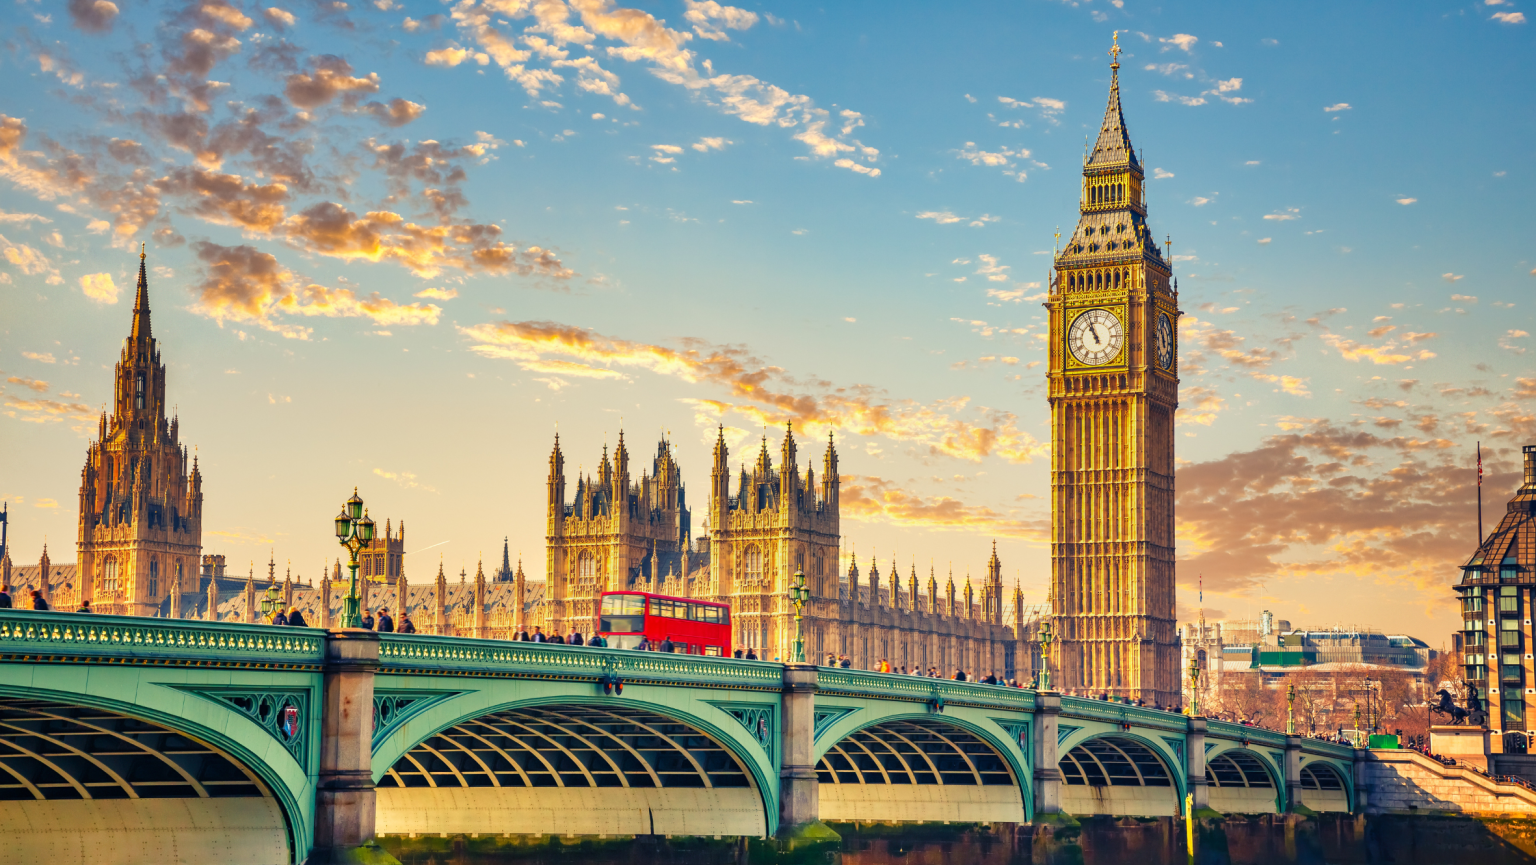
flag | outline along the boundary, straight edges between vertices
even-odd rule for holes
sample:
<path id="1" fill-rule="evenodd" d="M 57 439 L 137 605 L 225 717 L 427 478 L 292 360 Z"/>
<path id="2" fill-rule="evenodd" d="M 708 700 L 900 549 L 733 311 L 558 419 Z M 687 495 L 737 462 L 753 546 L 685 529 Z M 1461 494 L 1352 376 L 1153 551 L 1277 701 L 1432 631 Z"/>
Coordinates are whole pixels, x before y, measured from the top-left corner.
<path id="1" fill-rule="evenodd" d="M 1477 445 L 1477 484 L 1480 489 L 1482 484 L 1483 474 L 1483 467 L 1480 449 L 1480 441 Z"/>

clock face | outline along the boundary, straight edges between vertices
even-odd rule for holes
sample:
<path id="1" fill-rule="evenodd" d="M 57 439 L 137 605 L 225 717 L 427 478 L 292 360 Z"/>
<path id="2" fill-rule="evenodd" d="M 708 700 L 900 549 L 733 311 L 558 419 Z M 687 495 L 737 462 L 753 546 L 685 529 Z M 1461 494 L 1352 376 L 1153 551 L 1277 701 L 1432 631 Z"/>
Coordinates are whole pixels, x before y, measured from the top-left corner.
<path id="1" fill-rule="evenodd" d="M 1107 309 L 1090 309 L 1078 315 L 1071 324 L 1067 338 L 1068 346 L 1074 357 L 1084 365 L 1099 366 L 1110 362 L 1119 355 L 1124 339 L 1124 331 L 1120 319 Z"/>
<path id="2" fill-rule="evenodd" d="M 1174 334 L 1169 316 L 1165 313 L 1160 313 L 1157 321 L 1155 338 L 1156 342 L 1156 358 L 1158 366 L 1164 370 L 1170 370 L 1174 360 Z"/>

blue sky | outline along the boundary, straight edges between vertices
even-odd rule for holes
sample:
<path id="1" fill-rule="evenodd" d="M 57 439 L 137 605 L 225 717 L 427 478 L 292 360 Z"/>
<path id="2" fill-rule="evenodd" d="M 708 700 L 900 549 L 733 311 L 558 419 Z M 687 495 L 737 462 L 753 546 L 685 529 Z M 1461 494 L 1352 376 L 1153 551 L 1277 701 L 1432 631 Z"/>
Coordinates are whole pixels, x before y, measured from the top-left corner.
<path id="1" fill-rule="evenodd" d="M 129 322 L 137 244 L 147 241 L 155 317 L 186 442 L 197 445 L 206 479 L 205 550 L 311 575 L 336 554 L 327 520 L 356 484 L 375 515 L 409 523 L 415 580 L 499 555 L 502 536 L 542 576 L 544 474 L 557 423 L 570 467 L 591 470 L 622 427 L 637 458 L 669 432 L 700 503 L 715 423 L 725 424 L 738 463 L 789 420 L 814 440 L 836 432 L 844 477 L 845 552 L 980 575 L 992 541 L 1032 603 L 1045 600 L 1048 472 L 1042 296 L 1054 235 L 1073 228 L 1083 143 L 1104 114 L 1111 34 L 1120 31 L 1124 113 L 1149 171 L 1151 228 L 1171 238 L 1182 305 L 1179 510 L 1181 613 L 1202 574 L 1209 613 L 1243 616 L 1267 607 L 1301 625 L 1367 624 L 1443 642 L 1455 618 L 1446 589 L 1475 542 L 1473 445 L 1484 442 L 1490 525 L 1517 481 L 1518 445 L 1536 441 L 1531 198 L 1532 76 L 1524 0 L 1459 4 L 1229 4 L 1053 3 L 754 5 L 570 2 L 171 4 L 77 0 L 5 8 L 7 92 L 0 104 L 1 495 L 11 502 L 13 559 L 34 561 L 46 535 L 56 558 L 73 542 L 79 466 Z M 819 469 L 822 444 L 801 446 Z"/>

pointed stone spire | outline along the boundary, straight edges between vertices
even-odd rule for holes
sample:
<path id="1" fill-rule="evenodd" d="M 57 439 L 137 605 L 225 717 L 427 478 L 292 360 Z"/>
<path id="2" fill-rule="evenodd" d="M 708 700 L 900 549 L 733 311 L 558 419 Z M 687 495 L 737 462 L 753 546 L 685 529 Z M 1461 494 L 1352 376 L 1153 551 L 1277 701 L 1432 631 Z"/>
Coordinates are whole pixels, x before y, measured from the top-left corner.
<path id="1" fill-rule="evenodd" d="M 141 340 L 147 340 L 152 337 L 148 296 L 146 268 L 144 247 L 141 243 L 141 260 L 138 276 L 131 334 L 130 339 L 137 345 L 141 344 Z"/>
<path id="2" fill-rule="evenodd" d="M 441 635 L 446 635 L 446 613 L 448 589 L 441 554 L 440 563 L 434 584 L 434 634 Z"/>
<path id="3" fill-rule="evenodd" d="M 1116 33 L 1114 45 L 1110 53 L 1113 59 L 1111 66 L 1112 76 L 1107 107 L 1098 137 L 1086 163 L 1091 166 L 1105 166 L 1128 163 L 1139 168 L 1140 164 L 1131 144 L 1122 111 L 1118 79 L 1118 57 L 1120 50 Z"/>

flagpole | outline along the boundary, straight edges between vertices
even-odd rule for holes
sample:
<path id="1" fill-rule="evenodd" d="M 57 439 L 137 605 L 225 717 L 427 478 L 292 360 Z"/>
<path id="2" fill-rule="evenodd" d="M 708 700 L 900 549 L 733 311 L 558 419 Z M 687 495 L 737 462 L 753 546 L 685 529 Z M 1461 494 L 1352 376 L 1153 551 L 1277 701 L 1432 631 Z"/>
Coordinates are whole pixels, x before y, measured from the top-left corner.
<path id="1" fill-rule="evenodd" d="M 1483 538 L 1482 498 L 1481 495 L 1483 471 L 1480 447 L 1480 440 L 1477 444 L 1477 514 L 1478 526 L 1479 548 L 1482 546 Z"/>

